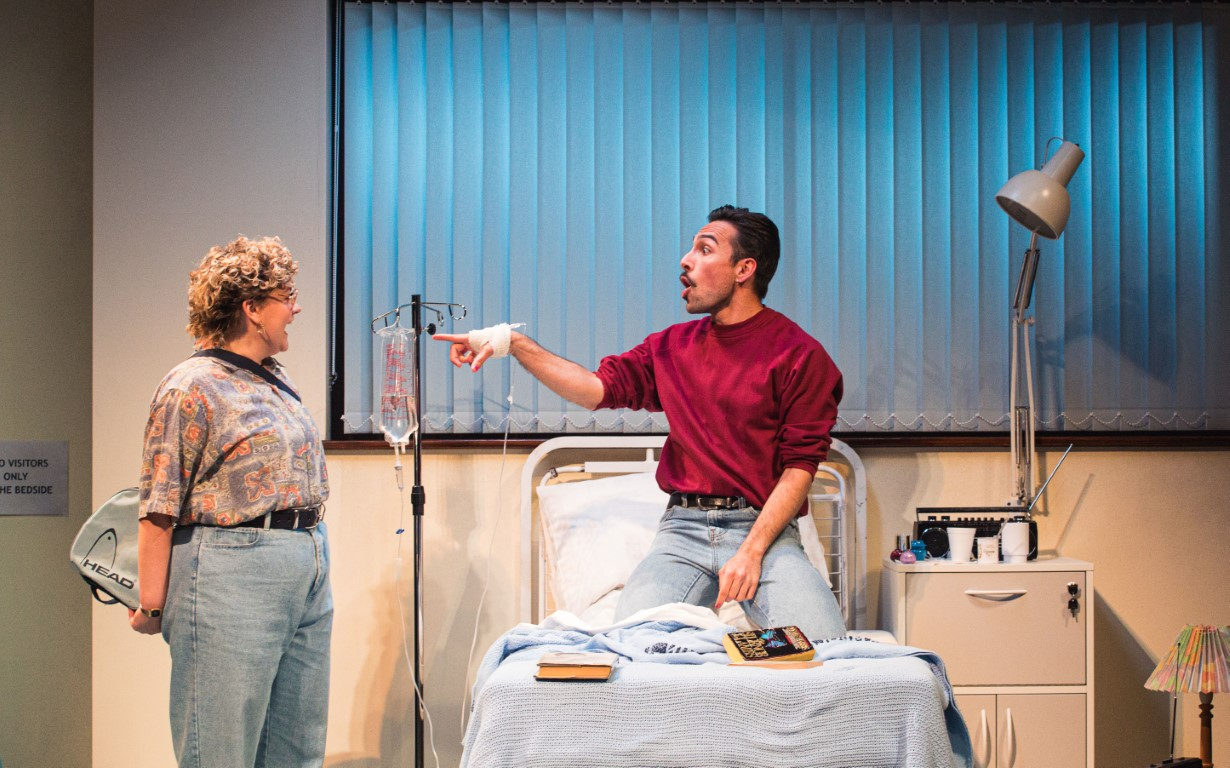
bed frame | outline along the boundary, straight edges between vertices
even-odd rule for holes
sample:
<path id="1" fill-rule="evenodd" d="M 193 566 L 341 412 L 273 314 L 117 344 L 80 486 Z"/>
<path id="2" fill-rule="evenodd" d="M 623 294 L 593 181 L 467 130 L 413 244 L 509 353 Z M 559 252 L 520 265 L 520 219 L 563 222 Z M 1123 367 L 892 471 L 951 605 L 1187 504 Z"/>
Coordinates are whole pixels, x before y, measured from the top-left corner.
<path id="1" fill-rule="evenodd" d="M 521 566 L 521 618 L 524 623 L 507 631 L 486 653 L 475 683 L 474 705 L 464 739 L 462 768 L 501 768 L 512 764 L 555 768 L 664 765 L 704 768 L 715 765 L 898 765 L 916 768 L 971 765 L 968 732 L 955 707 L 938 657 L 904 646 L 833 638 L 817 651 L 823 665 L 789 669 L 740 669 L 719 663 L 672 663 L 662 655 L 679 651 L 678 643 L 704 635 L 682 621 L 652 621 L 595 634 L 568 624 L 576 617 L 542 620 L 551 607 L 544 551 L 550 548 L 540 528 L 536 488 L 549 484 L 656 469 L 664 436 L 586 436 L 559 437 L 542 444 L 528 459 L 522 474 Z M 844 444 L 834 440 L 829 461 L 819 469 L 810 494 L 810 509 L 824 547 L 833 588 L 849 628 L 865 626 L 865 479 L 860 458 Z M 598 685 L 543 684 L 535 679 L 536 660 L 543 650 L 591 649 L 601 646 L 629 652 L 609 682 Z M 858 628 L 850 634 L 865 637 L 869 631 Z"/>
<path id="2" fill-rule="evenodd" d="M 522 622 L 537 623 L 552 609 L 542 529 L 538 517 L 536 488 L 544 484 L 578 481 L 603 476 L 656 470 L 665 435 L 627 435 L 593 436 L 564 436 L 545 441 L 529 455 L 521 476 L 521 570 L 520 617 Z M 848 629 L 866 629 L 866 480 L 863 465 L 857 454 L 841 440 L 833 440 L 827 461 L 819 467 L 809 495 L 809 504 L 818 537 L 824 546 L 830 581 Z"/>

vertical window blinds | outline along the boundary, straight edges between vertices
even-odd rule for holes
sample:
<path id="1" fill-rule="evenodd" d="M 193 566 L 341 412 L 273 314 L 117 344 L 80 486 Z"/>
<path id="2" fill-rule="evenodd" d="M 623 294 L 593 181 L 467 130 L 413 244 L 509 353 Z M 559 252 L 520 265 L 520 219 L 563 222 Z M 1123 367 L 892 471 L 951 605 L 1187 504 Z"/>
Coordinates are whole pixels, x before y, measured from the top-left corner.
<path id="1" fill-rule="evenodd" d="M 470 314 L 452 330 L 519 321 L 547 348 L 590 368 L 686 315 L 678 296 L 678 260 L 711 208 L 727 202 L 766 212 L 781 228 L 784 258 L 766 299 L 824 343 L 846 376 L 839 430 L 1004 430 L 1008 428 L 1009 302 L 1029 234 L 999 210 L 992 196 L 1012 174 L 1042 165 L 1051 136 L 1078 142 L 1088 157 L 1071 181 L 1072 219 L 1059 241 L 1044 241 L 1034 297 L 1039 428 L 1085 430 L 1230 428 L 1230 364 L 1226 224 L 1230 108 L 1218 102 L 1217 83 L 1230 81 L 1226 9 L 1205 5 L 937 4 L 439 3 L 347 4 L 344 19 L 343 308 L 335 324 L 341 341 L 345 421 L 350 431 L 367 431 L 381 365 L 369 322 L 414 295 L 466 304 Z M 424 340 L 424 429 L 434 432 L 499 432 L 506 426 L 510 377 L 515 375 L 514 432 L 663 430 L 661 414 L 585 411 L 562 400 L 510 363 L 497 360 L 476 374 L 449 366 L 444 344 Z"/>

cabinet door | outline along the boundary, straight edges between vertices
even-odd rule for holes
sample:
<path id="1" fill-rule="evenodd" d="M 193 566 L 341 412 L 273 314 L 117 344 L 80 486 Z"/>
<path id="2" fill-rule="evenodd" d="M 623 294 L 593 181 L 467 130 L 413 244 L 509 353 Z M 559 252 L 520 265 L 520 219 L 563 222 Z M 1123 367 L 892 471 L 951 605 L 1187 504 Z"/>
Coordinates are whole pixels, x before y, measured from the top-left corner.
<path id="1" fill-rule="evenodd" d="M 996 726 L 997 720 L 996 695 L 956 695 L 955 700 L 957 706 L 964 718 L 971 738 L 974 768 L 996 768 Z"/>
<path id="2" fill-rule="evenodd" d="M 1086 768 L 1086 703 L 1084 694 L 1005 694 L 997 697 L 998 724 L 997 741 L 997 768 Z"/>

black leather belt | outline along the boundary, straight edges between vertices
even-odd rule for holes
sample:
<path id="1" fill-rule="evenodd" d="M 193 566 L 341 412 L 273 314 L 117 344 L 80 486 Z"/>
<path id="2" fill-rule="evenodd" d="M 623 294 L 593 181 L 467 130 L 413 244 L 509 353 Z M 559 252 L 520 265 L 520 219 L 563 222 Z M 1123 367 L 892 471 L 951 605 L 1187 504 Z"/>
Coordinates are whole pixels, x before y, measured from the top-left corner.
<path id="1" fill-rule="evenodd" d="M 298 530 L 315 528 L 322 516 L 322 506 L 293 508 L 271 512 L 249 521 L 238 524 L 230 527 L 251 527 L 269 529 Z"/>
<path id="2" fill-rule="evenodd" d="M 688 508 L 707 509 L 744 509 L 752 506 L 743 496 L 712 496 L 697 494 L 687 494 L 675 492 L 670 495 L 669 506 L 679 506 Z"/>

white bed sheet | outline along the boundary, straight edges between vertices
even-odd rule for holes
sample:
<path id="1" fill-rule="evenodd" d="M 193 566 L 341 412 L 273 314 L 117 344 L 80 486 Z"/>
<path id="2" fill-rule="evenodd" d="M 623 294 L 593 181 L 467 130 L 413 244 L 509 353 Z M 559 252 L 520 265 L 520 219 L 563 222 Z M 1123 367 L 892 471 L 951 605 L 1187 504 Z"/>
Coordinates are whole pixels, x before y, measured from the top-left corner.
<path id="1" fill-rule="evenodd" d="M 639 768 L 649 766 L 720 768 L 726 766 L 900 766 L 907 768 L 969 765 L 967 733 L 946 714 L 950 691 L 936 662 L 903 648 L 848 639 L 818 649 L 829 656 L 822 667 L 788 670 L 731 667 L 719 663 L 675 664 L 621 661 L 609 683 L 550 683 L 533 680 L 537 650 L 525 640 L 536 632 L 556 638 L 562 629 L 602 640 L 612 628 L 589 625 L 577 616 L 555 613 L 540 627 L 521 625 L 508 634 L 519 637 L 500 664 L 490 652 L 475 690 L 474 707 L 465 738 L 463 768 L 493 768 L 500 766 Z M 648 620 L 686 621 L 720 636 L 723 626 L 710 611 L 686 605 L 647 611 L 613 627 L 635 629 Z M 848 658 L 852 655 L 889 655 L 885 658 Z"/>
<path id="2" fill-rule="evenodd" d="M 577 616 L 576 620 L 577 626 L 592 627 L 603 627 L 615 625 L 614 615 L 622 590 L 617 589 L 609 592 Z M 715 616 L 708 608 L 696 607 L 698 611 L 703 611 L 714 616 L 715 620 L 721 624 L 744 630 L 755 629 L 738 603 L 727 602 Z M 550 617 L 555 622 L 567 615 L 565 612 L 557 612 Z"/>

